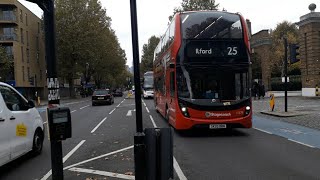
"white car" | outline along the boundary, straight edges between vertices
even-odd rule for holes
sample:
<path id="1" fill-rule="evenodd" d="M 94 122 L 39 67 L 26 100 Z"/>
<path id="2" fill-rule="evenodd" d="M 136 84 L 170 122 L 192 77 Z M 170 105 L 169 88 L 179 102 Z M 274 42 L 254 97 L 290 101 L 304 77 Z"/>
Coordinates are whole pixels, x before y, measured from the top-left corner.
<path id="1" fill-rule="evenodd" d="M 41 153 L 43 145 L 44 135 L 44 128 L 43 121 L 39 113 L 36 109 L 34 103 L 31 101 L 27 101 L 19 92 L 9 85 L 4 83 L 0 82 L 0 166 L 1 166 L 31 151 L 36 155 Z"/>
<path id="2" fill-rule="evenodd" d="M 145 99 L 148 98 L 153 98 L 154 96 L 154 90 L 151 88 L 147 88 L 143 90 L 143 96 Z"/>

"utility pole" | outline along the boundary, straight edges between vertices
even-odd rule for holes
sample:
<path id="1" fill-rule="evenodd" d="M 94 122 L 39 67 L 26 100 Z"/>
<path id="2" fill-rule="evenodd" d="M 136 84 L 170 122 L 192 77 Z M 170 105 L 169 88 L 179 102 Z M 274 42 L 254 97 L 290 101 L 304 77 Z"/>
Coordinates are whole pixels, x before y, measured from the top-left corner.
<path id="1" fill-rule="evenodd" d="M 284 42 L 284 48 L 285 52 L 284 57 L 284 74 L 285 82 L 284 86 L 285 92 L 285 112 L 287 112 L 288 103 L 287 100 L 287 63 L 288 65 L 287 56 L 287 47 L 288 49 L 287 37 L 285 36 L 283 36 Z"/>
<path id="2" fill-rule="evenodd" d="M 26 0 L 35 3 L 43 10 L 44 14 L 45 36 L 45 48 L 47 67 L 47 76 L 48 98 L 48 110 L 60 104 L 59 85 L 57 76 L 56 59 L 56 50 L 55 27 L 55 19 L 54 4 L 54 0 Z M 62 150 L 62 143 L 60 140 L 56 140 L 50 139 L 51 149 L 51 153 L 52 175 L 52 180 L 63 180 L 63 173 Z"/>
<path id="3" fill-rule="evenodd" d="M 135 179 L 144 180 L 146 179 L 145 152 L 146 147 L 144 142 L 145 138 L 145 135 L 143 131 L 142 110 L 141 95 L 141 91 L 140 86 L 139 55 L 138 34 L 137 17 L 136 4 L 136 0 L 130 0 L 131 20 L 132 42 L 133 54 L 134 76 L 135 93 L 136 115 L 136 133 L 134 137 L 134 148 L 135 170 Z"/>

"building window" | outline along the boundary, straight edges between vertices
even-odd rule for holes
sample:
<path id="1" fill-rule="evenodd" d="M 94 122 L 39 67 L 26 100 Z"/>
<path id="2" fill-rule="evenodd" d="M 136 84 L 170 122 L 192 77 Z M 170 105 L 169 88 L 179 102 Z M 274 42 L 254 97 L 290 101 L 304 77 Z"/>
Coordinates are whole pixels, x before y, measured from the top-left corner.
<path id="1" fill-rule="evenodd" d="M 27 30 L 26 32 L 26 36 L 27 46 L 29 46 L 29 35 Z"/>
<path id="2" fill-rule="evenodd" d="M 20 10 L 20 14 L 19 12 L 20 18 L 20 22 L 24 23 L 23 22 L 23 14 L 21 8 Z"/>
<path id="3" fill-rule="evenodd" d="M 36 57 L 37 63 L 39 63 L 39 52 L 37 52 Z"/>
<path id="4" fill-rule="evenodd" d="M 22 45 L 21 47 L 21 54 L 22 62 L 24 62 L 24 50 Z"/>
<path id="5" fill-rule="evenodd" d="M 30 53 L 28 48 L 26 49 L 27 57 L 27 63 L 31 62 L 30 61 Z"/>
<path id="6" fill-rule="evenodd" d="M 30 69 L 31 68 L 27 67 L 27 73 L 28 81 L 30 78 Z"/>
<path id="7" fill-rule="evenodd" d="M 40 34 L 40 22 L 38 22 L 38 34 Z"/>
<path id="8" fill-rule="evenodd" d="M 21 43 L 24 43 L 24 39 L 23 30 L 21 27 L 20 31 L 21 39 Z"/>
<path id="9" fill-rule="evenodd" d="M 26 26 L 28 26 L 28 22 L 27 13 L 25 15 L 25 20 Z"/>
<path id="10" fill-rule="evenodd" d="M 22 66 L 22 77 L 23 81 L 25 81 L 25 77 L 24 66 Z"/>
<path id="11" fill-rule="evenodd" d="M 37 35 L 36 40 L 36 48 L 38 52 L 39 50 L 39 37 Z"/>

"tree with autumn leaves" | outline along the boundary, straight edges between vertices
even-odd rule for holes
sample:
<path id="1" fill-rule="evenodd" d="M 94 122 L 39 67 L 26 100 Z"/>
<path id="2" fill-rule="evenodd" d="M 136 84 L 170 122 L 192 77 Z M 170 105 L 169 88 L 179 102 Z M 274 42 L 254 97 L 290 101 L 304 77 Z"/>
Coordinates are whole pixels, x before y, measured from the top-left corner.
<path id="1" fill-rule="evenodd" d="M 126 56 L 125 51 L 121 48 L 117 37 L 114 30 L 111 27 L 111 18 L 106 14 L 106 9 L 102 8 L 100 0 L 55 0 L 57 52 L 58 68 L 59 77 L 65 79 L 69 83 L 70 89 L 70 95 L 73 96 L 74 85 L 73 80 L 81 76 L 84 77 L 86 82 L 90 81 L 91 76 L 99 89 L 102 85 L 114 86 L 117 85 L 117 82 L 125 82 L 125 78 L 126 70 L 125 66 L 126 62 Z"/>

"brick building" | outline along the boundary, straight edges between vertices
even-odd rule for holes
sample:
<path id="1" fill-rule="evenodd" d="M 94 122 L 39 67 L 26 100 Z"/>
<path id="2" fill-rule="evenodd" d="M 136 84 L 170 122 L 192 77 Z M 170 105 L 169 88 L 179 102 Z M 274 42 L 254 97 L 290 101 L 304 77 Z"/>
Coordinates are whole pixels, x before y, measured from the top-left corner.
<path id="1" fill-rule="evenodd" d="M 39 95 L 43 97 L 44 95 L 46 80 L 46 72 L 45 51 L 44 36 L 41 27 L 41 19 L 39 18 L 17 0 L 0 0 L 0 43 L 6 50 L 9 55 L 13 57 L 14 67 L 11 73 L 6 77 L 7 83 L 12 85 L 20 92 L 29 98 L 34 98 L 35 91 L 37 91 Z"/>
<path id="2" fill-rule="evenodd" d="M 299 43 L 300 47 L 299 50 L 301 62 L 301 67 L 300 65 L 302 77 L 302 96 L 316 96 L 316 85 L 320 86 L 320 12 L 316 12 L 315 13 L 313 9 L 311 12 L 307 14 L 300 17 L 300 22 L 296 23 L 299 27 Z"/>

